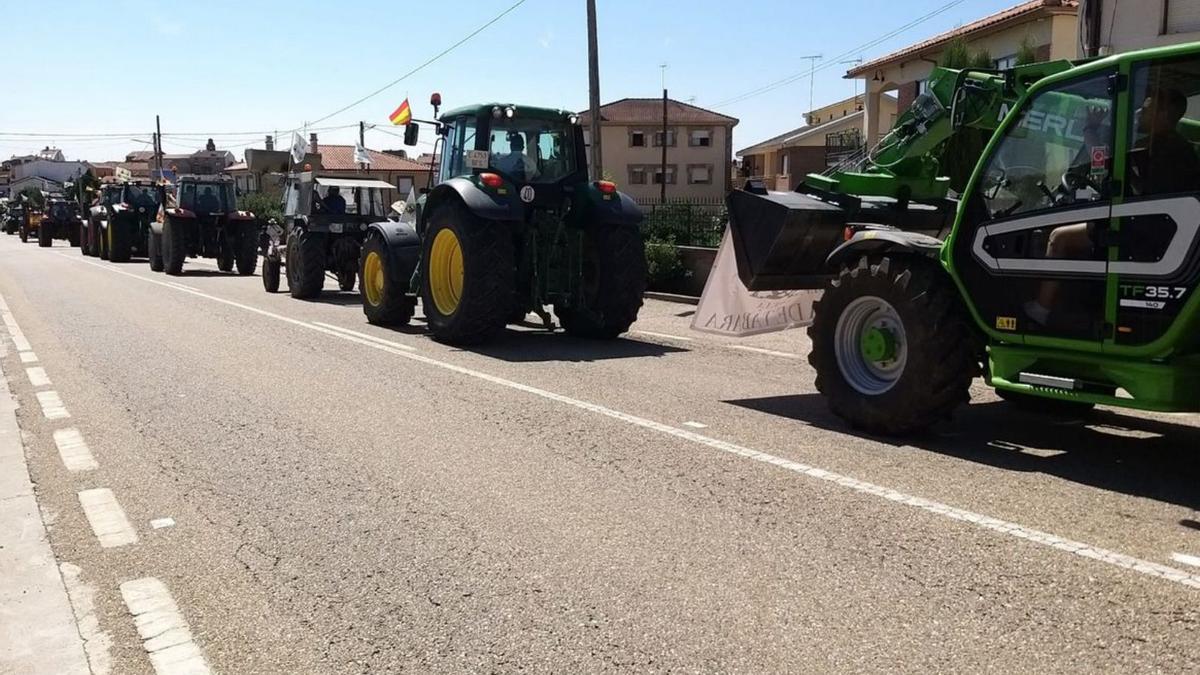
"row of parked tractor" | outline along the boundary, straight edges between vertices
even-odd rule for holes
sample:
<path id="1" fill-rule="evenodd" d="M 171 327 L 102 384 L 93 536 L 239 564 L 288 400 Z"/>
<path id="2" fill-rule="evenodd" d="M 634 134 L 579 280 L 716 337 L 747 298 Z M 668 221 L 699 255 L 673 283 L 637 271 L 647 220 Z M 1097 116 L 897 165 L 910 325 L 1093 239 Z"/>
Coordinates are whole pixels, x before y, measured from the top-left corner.
<path id="1" fill-rule="evenodd" d="M 281 215 L 266 220 L 238 207 L 239 194 L 230 176 L 179 175 L 173 182 L 128 180 L 88 186 L 70 184 L 64 194 L 46 195 L 41 209 L 21 200 L 10 205 L 9 216 L 24 240 L 34 232 L 43 247 L 64 238 L 87 255 L 119 263 L 145 258 L 151 270 L 179 276 L 190 258 L 213 258 L 220 270 L 249 276 L 259 268 L 266 292 L 279 292 L 284 279 L 293 298 L 316 299 L 331 277 L 342 292 L 358 289 L 367 320 L 378 325 L 409 323 L 420 299 L 430 332 L 439 340 L 460 344 L 481 343 L 534 312 L 548 329 L 557 326 L 574 335 L 611 340 L 629 329 L 640 309 L 647 276 L 638 206 L 610 182 L 589 180 L 583 132 L 575 115 L 569 111 L 508 105 L 475 105 L 444 113 L 434 122 L 414 123 L 406 129 L 406 143 L 416 144 L 421 125 L 433 126 L 444 160 L 423 189 L 404 198 L 392 184 L 361 174 L 322 172 L 317 154 L 294 162 L 279 186 Z"/>

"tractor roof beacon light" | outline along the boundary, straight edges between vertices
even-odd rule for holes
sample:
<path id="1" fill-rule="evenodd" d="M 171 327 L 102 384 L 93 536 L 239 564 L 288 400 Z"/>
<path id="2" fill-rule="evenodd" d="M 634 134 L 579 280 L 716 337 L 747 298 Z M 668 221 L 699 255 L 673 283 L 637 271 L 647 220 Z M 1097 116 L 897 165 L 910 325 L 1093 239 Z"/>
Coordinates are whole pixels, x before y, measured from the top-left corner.
<path id="1" fill-rule="evenodd" d="M 436 120 L 439 110 L 442 104 L 441 93 L 435 92 L 431 95 L 430 102 L 431 105 L 434 109 L 434 116 Z"/>
<path id="2" fill-rule="evenodd" d="M 576 114 L 572 114 L 567 117 L 569 122 L 573 126 L 579 124 L 579 116 Z"/>
<path id="3" fill-rule="evenodd" d="M 510 119 L 515 117 L 515 109 L 513 106 L 509 106 L 504 109 L 504 113 L 505 117 Z"/>
<path id="4" fill-rule="evenodd" d="M 503 113 L 499 106 L 494 106 L 491 111 L 492 117 L 495 119 L 500 119 Z"/>

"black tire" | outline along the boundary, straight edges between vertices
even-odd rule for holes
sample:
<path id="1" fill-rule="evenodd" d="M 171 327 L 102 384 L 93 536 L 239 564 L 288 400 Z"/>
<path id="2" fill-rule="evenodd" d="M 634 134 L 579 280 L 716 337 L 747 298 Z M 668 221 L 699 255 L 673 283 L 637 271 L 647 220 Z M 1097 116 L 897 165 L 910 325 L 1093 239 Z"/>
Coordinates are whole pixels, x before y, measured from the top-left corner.
<path id="1" fill-rule="evenodd" d="M 482 220 L 457 201 L 440 205 L 431 216 L 423 242 L 421 261 L 421 295 L 425 316 L 434 339 L 451 344 L 477 344 L 488 341 L 504 329 L 511 314 L 515 290 L 515 257 L 511 231 L 506 223 Z M 463 263 L 462 289 L 456 306 L 448 314 L 440 310 L 434 298 L 431 270 L 431 254 L 438 235 L 444 230 L 452 231 L 457 240 Z"/>
<path id="2" fill-rule="evenodd" d="M 1087 417 L 1093 410 L 1096 404 L 1082 401 L 1070 401 L 999 389 L 995 391 L 999 398 L 1016 408 L 1027 412 L 1058 417 Z"/>
<path id="3" fill-rule="evenodd" d="M 109 260 L 108 237 L 108 230 L 112 227 L 111 223 L 108 223 L 106 227 L 99 230 L 97 234 L 98 238 L 97 242 L 98 250 L 98 257 L 103 260 Z"/>
<path id="4" fill-rule="evenodd" d="M 261 267 L 261 273 L 264 289 L 269 293 L 275 293 L 279 291 L 280 283 L 281 261 L 265 257 Z"/>
<path id="5" fill-rule="evenodd" d="M 626 332 L 636 319 L 643 302 L 643 296 L 647 283 L 647 269 L 643 239 L 636 228 L 605 228 L 593 227 L 585 236 L 585 250 L 583 290 L 585 308 L 555 307 L 555 311 L 564 330 L 571 335 L 594 339 L 613 339 Z"/>
<path id="6" fill-rule="evenodd" d="M 344 292 L 353 291 L 357 280 L 358 271 L 355 269 L 349 269 L 347 270 L 339 270 L 337 275 L 339 290 Z"/>
<path id="7" fill-rule="evenodd" d="M 361 279 L 359 290 L 364 313 L 369 323 L 384 326 L 404 325 L 409 323 L 415 311 L 415 298 L 407 295 L 407 280 L 397 279 L 397 271 L 389 268 L 389 258 L 386 244 L 380 235 L 371 235 L 364 243 L 360 252 L 359 275 Z"/>
<path id="8" fill-rule="evenodd" d="M 808 331 L 813 346 L 808 360 L 817 373 L 816 387 L 826 398 L 831 411 L 859 430 L 888 435 L 901 435 L 921 431 L 941 420 L 949 418 L 956 407 L 969 400 L 969 388 L 973 378 L 979 374 L 982 348 L 978 335 L 949 276 L 931 260 L 903 255 L 895 257 L 861 258 L 856 266 L 843 266 L 814 307 L 815 317 Z M 850 383 L 837 355 L 838 323 L 850 304 L 860 300 L 870 302 L 881 300 L 891 306 L 903 330 L 901 339 L 907 354 L 886 391 L 865 392 Z M 857 353 L 859 338 L 850 333 L 849 347 L 842 350 Z"/>
<path id="9" fill-rule="evenodd" d="M 39 247 L 51 247 L 53 243 L 52 236 L 52 227 L 43 222 L 39 228 L 37 238 Z"/>
<path id="10" fill-rule="evenodd" d="M 169 275 L 181 275 L 186 255 L 186 241 L 180 224 L 169 217 L 164 224 L 162 236 L 162 251 L 164 272 Z"/>
<path id="11" fill-rule="evenodd" d="M 23 222 L 19 228 L 19 238 L 22 243 L 28 243 L 29 234 L 27 225 Z"/>
<path id="12" fill-rule="evenodd" d="M 288 240 L 287 263 L 286 267 L 290 294 L 294 299 L 311 299 L 319 296 L 323 288 L 325 276 L 325 237 L 320 233 L 302 231 L 291 235 Z"/>
<path id="13" fill-rule="evenodd" d="M 119 263 L 129 262 L 132 255 L 132 243 L 129 229 L 125 224 L 114 221 L 110 221 L 108 228 L 107 245 L 108 261 Z"/>
<path id="14" fill-rule="evenodd" d="M 95 221 L 89 219 L 89 223 L 83 236 L 82 247 L 82 251 L 85 256 L 94 257 L 98 257 L 97 229 L 98 227 Z"/>
<path id="15" fill-rule="evenodd" d="M 71 226 L 68 233 L 68 242 L 71 247 L 80 247 L 82 239 L 82 224 Z"/>
<path id="16" fill-rule="evenodd" d="M 251 223 L 241 225 L 236 247 L 235 258 L 237 273 L 241 276 L 249 276 L 254 274 L 257 268 L 259 252 L 258 228 Z"/>
<path id="17" fill-rule="evenodd" d="M 163 242 L 163 235 L 155 232 L 150 228 L 147 235 L 147 255 L 151 271 L 160 272 L 164 271 Z"/>

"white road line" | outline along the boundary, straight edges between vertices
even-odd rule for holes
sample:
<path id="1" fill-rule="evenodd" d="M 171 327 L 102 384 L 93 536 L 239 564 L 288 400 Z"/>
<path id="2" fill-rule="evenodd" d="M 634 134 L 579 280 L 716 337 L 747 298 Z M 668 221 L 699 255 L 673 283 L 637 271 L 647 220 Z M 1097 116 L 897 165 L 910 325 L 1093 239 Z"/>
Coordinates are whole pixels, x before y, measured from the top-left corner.
<path id="1" fill-rule="evenodd" d="M 49 386 L 51 382 L 43 367 L 27 367 L 26 370 L 27 376 L 32 386 L 35 387 Z"/>
<path id="2" fill-rule="evenodd" d="M 684 421 L 683 425 L 692 428 L 701 429 L 709 427 L 706 424 L 694 421 Z"/>
<path id="3" fill-rule="evenodd" d="M 1176 562 L 1195 567 L 1200 567 L 1200 557 L 1181 553 L 1172 553 L 1171 558 Z"/>
<path id="4" fill-rule="evenodd" d="M 410 351 L 416 351 L 415 347 L 353 330 L 339 326 L 316 321 L 313 321 L 315 325 L 355 337 L 371 341 L 375 343 L 398 348 Z"/>
<path id="5" fill-rule="evenodd" d="M 96 488 L 79 492 L 78 497 L 87 518 L 101 546 L 105 548 L 111 548 L 136 543 L 138 539 L 137 535 L 112 491 L 106 488 Z"/>
<path id="6" fill-rule="evenodd" d="M 22 363 L 33 363 L 38 361 L 38 358 L 35 352 L 31 351 L 22 351 L 24 352 L 19 352 L 19 356 Z"/>
<path id="7" fill-rule="evenodd" d="M 56 430 L 53 434 L 53 438 L 65 467 L 72 472 L 95 470 L 98 466 L 87 444 L 78 429 L 71 428 Z"/>
<path id="8" fill-rule="evenodd" d="M 155 519 L 150 521 L 150 524 L 153 529 L 160 529 L 173 526 L 175 525 L 175 521 L 169 517 Z"/>
<path id="9" fill-rule="evenodd" d="M 122 583 L 119 588 L 125 604 L 134 619 L 137 630 L 143 641 L 143 647 L 149 655 L 153 668 L 158 675 L 206 675 L 211 672 L 200 648 L 194 641 L 190 629 L 165 584 L 156 578 L 147 577 Z"/>
<path id="10" fill-rule="evenodd" d="M 728 348 L 738 350 L 763 354 L 792 359 L 796 359 L 803 358 L 798 354 L 773 350 L 743 345 L 727 345 Z"/>
<path id="11" fill-rule="evenodd" d="M 1058 536 L 895 490 L 728 442 L 531 386 L 375 342 L 361 339 L 205 293 L 186 291 L 194 295 L 337 337 L 368 346 L 414 361 L 523 392 L 727 453 L 841 486 L 855 492 L 870 495 L 945 518 L 1131 571 L 1175 582 L 1194 589 L 1200 589 L 1200 577 L 1175 568 Z M 63 255 L 70 260 L 94 265 L 100 269 L 171 288 L 168 284 L 74 257 Z"/>
<path id="12" fill-rule="evenodd" d="M 198 288 L 181 283 L 172 281 L 168 282 L 169 284 L 176 287 L 184 290 L 193 291 L 199 291 Z"/>
<path id="13" fill-rule="evenodd" d="M 47 391 L 36 392 L 36 396 L 42 408 L 44 416 L 48 419 L 62 419 L 69 418 L 70 414 L 66 408 L 58 393 L 52 389 Z"/>
<path id="14" fill-rule="evenodd" d="M 687 342 L 693 341 L 694 338 L 650 331 L 640 330 L 635 330 L 634 333 L 636 334 L 662 338 L 665 339 Z"/>

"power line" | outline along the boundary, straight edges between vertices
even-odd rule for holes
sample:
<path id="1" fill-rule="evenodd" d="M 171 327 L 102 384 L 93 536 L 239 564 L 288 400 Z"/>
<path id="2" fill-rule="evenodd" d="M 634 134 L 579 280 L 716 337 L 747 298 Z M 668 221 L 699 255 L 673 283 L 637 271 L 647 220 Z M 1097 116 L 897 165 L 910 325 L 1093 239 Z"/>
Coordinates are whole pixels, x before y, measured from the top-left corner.
<path id="1" fill-rule="evenodd" d="M 317 124 L 348 110 L 379 94 L 404 80 L 440 59 L 447 54 L 468 41 L 525 3 L 528 0 L 518 0 L 518 1 L 460 40 L 426 61 L 398 78 L 349 104 L 310 123 Z"/>
<path id="2" fill-rule="evenodd" d="M 965 2 L 967 0 L 953 0 L 936 9 L 909 22 L 869 42 L 851 49 L 834 57 L 824 65 L 818 68 L 794 74 L 747 92 L 716 103 L 711 107 L 720 108 L 749 99 L 803 79 L 807 77 L 813 77 L 816 73 L 837 65 L 837 61 L 844 59 L 871 48 L 897 35 L 931 19 Z"/>

